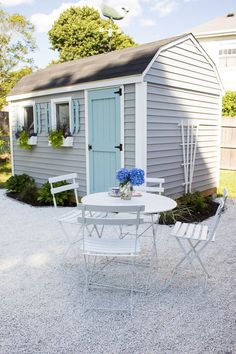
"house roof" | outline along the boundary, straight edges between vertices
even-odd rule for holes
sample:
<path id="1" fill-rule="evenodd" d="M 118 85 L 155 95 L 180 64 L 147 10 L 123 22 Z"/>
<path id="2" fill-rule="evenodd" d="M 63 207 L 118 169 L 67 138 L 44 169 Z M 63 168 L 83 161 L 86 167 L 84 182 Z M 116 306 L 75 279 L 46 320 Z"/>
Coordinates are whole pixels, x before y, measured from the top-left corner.
<path id="1" fill-rule="evenodd" d="M 107 79 L 129 76 L 142 74 L 157 52 L 159 48 L 176 40 L 186 36 L 186 34 L 177 36 L 150 43 L 144 44 L 137 46 L 111 52 L 88 57 L 60 64 L 55 64 L 35 72 L 22 78 L 15 86 L 7 96 L 12 96 L 27 93 L 34 91 L 44 90 L 74 85 L 76 84 Z"/>
<path id="2" fill-rule="evenodd" d="M 189 31 L 191 32 L 197 37 L 201 35 L 216 34 L 235 33 L 236 36 L 236 13 L 230 13 L 223 16 L 219 17 L 207 22 L 193 28 Z"/>

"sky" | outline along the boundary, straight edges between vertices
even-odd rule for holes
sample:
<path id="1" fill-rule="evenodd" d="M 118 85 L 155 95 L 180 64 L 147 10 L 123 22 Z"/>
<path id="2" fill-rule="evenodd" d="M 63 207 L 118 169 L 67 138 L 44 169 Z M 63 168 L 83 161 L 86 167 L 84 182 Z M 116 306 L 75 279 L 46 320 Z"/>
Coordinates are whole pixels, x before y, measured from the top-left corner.
<path id="1" fill-rule="evenodd" d="M 46 66 L 54 59 L 58 59 L 58 53 L 50 49 L 50 45 L 47 32 L 51 27 L 62 11 L 71 6 L 78 6 L 89 5 L 99 10 L 102 2 L 114 7 L 124 7 L 129 9 L 129 12 L 123 20 L 116 22 L 123 30 L 127 34 L 140 44 L 158 40 L 190 31 L 194 27 L 217 17 L 219 17 L 231 12 L 236 12 L 236 0 L 118 0 L 82 0 L 78 1 L 74 0 L 0 0 L 0 6 L 9 13 L 19 13 L 29 19 L 35 26 L 35 32 L 34 36 L 38 47 L 32 56 L 36 67 L 41 68 Z"/>

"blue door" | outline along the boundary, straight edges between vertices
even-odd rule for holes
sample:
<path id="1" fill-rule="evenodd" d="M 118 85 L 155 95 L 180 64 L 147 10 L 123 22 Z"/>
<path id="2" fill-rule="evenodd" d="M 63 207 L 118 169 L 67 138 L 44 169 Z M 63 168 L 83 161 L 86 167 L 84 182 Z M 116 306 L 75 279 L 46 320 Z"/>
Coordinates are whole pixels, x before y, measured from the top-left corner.
<path id="1" fill-rule="evenodd" d="M 121 152 L 122 148 L 120 134 L 120 91 L 119 87 L 114 87 L 112 88 L 89 91 L 88 96 L 88 140 L 89 157 L 90 193 L 108 191 L 109 187 L 117 186 L 117 182 L 115 176 L 116 170 L 120 168 L 121 164 Z"/>

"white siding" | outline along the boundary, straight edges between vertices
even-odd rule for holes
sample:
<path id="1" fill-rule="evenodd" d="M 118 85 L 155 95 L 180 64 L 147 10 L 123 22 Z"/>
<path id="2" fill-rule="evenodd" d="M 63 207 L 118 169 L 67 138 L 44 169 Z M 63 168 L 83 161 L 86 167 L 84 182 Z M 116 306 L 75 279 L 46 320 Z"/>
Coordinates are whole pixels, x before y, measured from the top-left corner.
<path id="1" fill-rule="evenodd" d="M 165 194 L 177 197 L 184 192 L 184 176 L 182 164 L 181 132 L 178 125 L 181 120 L 197 121 L 200 125 L 195 169 L 193 183 L 193 190 L 204 190 L 216 187 L 219 150 L 218 144 L 220 101 L 220 87 L 215 73 L 211 65 L 194 44 L 189 40 L 161 53 L 148 72 L 144 79 L 148 82 L 147 93 L 147 176 L 152 177 L 166 177 Z"/>

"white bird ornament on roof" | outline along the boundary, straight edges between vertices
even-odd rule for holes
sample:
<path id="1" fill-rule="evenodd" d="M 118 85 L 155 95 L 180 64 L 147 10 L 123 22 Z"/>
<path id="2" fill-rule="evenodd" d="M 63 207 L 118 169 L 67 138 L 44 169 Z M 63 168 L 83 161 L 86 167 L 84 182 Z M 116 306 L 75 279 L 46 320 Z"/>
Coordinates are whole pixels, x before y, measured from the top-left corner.
<path id="1" fill-rule="evenodd" d="M 114 8 L 104 3 L 102 3 L 101 6 L 101 10 L 103 15 L 108 18 L 114 20 L 122 20 L 126 15 L 129 11 L 129 10 L 124 7 L 120 8 L 121 9 Z"/>

